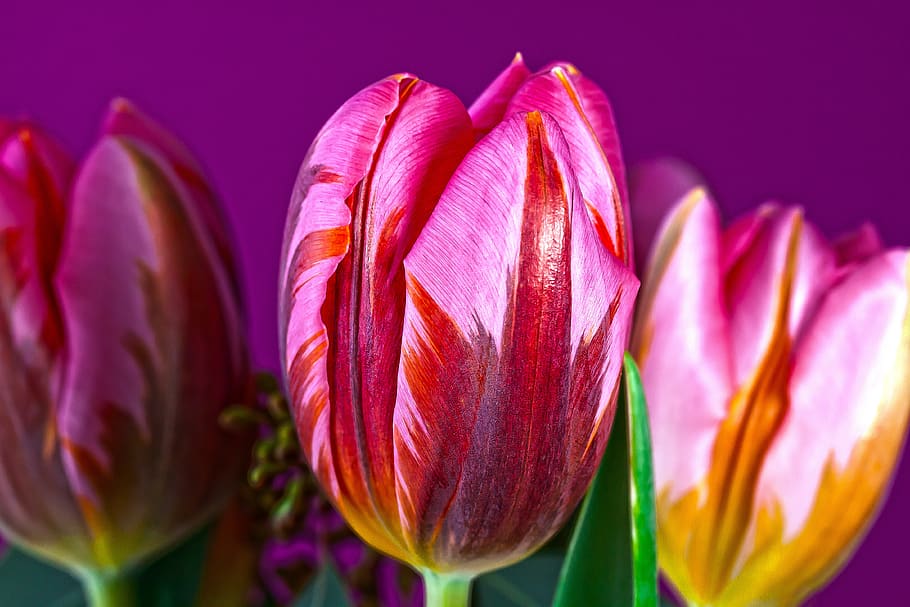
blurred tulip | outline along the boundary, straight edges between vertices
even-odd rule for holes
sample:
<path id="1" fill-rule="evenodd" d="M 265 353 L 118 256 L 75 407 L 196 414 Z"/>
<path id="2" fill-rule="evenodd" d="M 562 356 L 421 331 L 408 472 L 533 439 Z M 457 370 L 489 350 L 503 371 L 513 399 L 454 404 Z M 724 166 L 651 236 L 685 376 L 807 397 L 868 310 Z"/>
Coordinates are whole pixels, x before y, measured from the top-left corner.
<path id="1" fill-rule="evenodd" d="M 621 366 L 638 282 L 628 267 L 629 243 L 620 194 L 611 170 L 619 150 L 605 95 L 570 66 L 561 64 L 530 76 L 519 57 L 468 112 L 454 94 L 409 75 L 395 75 L 363 90 L 343 105 L 317 136 L 303 164 L 290 206 L 281 271 L 282 345 L 292 404 L 303 448 L 325 491 L 354 530 L 371 545 L 423 571 L 427 579 L 430 606 L 441 600 L 463 601 L 471 576 L 518 561 L 543 543 L 565 522 L 587 488 L 602 455 L 613 416 Z"/>
<path id="2" fill-rule="evenodd" d="M 0 425 L 0 526 L 9 539 L 72 569 L 100 571 L 109 576 L 184 537 L 222 508 L 242 477 L 246 458 L 243 439 L 222 432 L 217 417 L 225 406 L 247 398 L 251 386 L 234 265 L 221 212 L 196 163 L 177 140 L 121 100 L 113 103 L 99 141 L 77 169 L 54 142 L 31 125 L 6 123 L 0 146 Z"/>
<path id="3" fill-rule="evenodd" d="M 659 552 L 663 572 L 689 604 L 705 606 L 794 605 L 825 583 L 843 566 L 868 529 L 884 497 L 902 445 L 910 402 L 910 319 L 908 315 L 908 251 L 884 251 L 871 227 L 831 244 L 795 208 L 766 205 L 722 230 L 717 210 L 701 188 L 685 196 L 666 218 L 653 247 L 642 291 L 632 346 L 641 368 L 651 414 L 657 496 Z"/>

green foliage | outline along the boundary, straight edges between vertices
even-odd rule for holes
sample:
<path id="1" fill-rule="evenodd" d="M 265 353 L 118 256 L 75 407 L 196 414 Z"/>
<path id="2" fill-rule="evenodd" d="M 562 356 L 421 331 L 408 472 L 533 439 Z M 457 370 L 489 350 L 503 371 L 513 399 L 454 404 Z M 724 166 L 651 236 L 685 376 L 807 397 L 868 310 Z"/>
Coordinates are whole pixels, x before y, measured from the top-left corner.
<path id="1" fill-rule="evenodd" d="M 547 607 L 551 602 L 563 560 L 562 554 L 542 551 L 512 566 L 479 577 L 475 583 L 473 607 Z"/>
<path id="2" fill-rule="evenodd" d="M 81 584 L 69 575 L 15 548 L 11 548 L 8 555 L 0 564 L 0 595 L 3 599 L 3 607 L 34 607 L 38 606 L 59 607 L 85 607 Z"/>

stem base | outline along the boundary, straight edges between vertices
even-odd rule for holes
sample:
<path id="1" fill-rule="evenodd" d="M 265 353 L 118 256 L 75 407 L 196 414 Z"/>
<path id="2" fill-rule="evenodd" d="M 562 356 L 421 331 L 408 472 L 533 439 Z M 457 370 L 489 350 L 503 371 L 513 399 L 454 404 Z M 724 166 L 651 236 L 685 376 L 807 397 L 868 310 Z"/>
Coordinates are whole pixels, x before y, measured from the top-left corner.
<path id="1" fill-rule="evenodd" d="M 124 574 L 107 574 L 95 571 L 88 571 L 83 573 L 81 577 L 88 604 L 92 607 L 138 607 L 138 601 L 131 580 Z"/>
<path id="2" fill-rule="evenodd" d="M 426 595 L 426 607 L 469 607 L 470 603 L 471 585 L 474 576 L 466 576 L 462 574 L 442 574 L 430 571 L 422 571 Z"/>

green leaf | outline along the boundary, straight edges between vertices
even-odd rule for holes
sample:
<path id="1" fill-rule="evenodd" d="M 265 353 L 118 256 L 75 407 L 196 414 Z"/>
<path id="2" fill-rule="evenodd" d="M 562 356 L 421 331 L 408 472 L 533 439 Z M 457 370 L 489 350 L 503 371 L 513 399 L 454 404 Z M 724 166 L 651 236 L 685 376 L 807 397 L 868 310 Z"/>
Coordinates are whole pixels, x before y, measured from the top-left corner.
<path id="1" fill-rule="evenodd" d="M 211 527 L 206 527 L 193 535 L 170 551 L 131 575 L 139 599 L 140 607 L 185 607 L 194 604 L 202 574 Z"/>
<path id="2" fill-rule="evenodd" d="M 344 586 L 335 568 L 330 564 L 326 563 L 308 586 L 301 597 L 294 603 L 294 607 L 350 607 L 351 603 L 346 593 Z"/>
<path id="3" fill-rule="evenodd" d="M 17 548 L 11 548 L 8 555 L 0 563 L 0 603 L 4 607 L 86 607 L 86 602 L 80 581 L 64 571 Z M 135 586 L 140 607 L 185 607 L 193 604 L 201 576 L 209 529 L 204 529 L 148 565 L 127 575 Z"/>
<path id="4" fill-rule="evenodd" d="M 472 606 L 477 607 L 545 607 L 550 604 L 557 582 L 563 559 L 561 555 L 550 552 L 540 552 L 509 567 L 480 576 L 475 582 Z"/>
<path id="5" fill-rule="evenodd" d="M 81 584 L 70 575 L 32 556 L 17 548 L 10 548 L 7 555 L 0 564 L 0 595 L 3 607 L 33 607 L 37 606 L 58 607 L 85 607 Z"/>
<path id="6" fill-rule="evenodd" d="M 616 418 L 602 463 L 583 505 L 560 577 L 553 607 L 571 607 L 582 605 L 593 607 L 619 606 L 658 607 L 656 543 L 653 478 L 650 437 L 646 404 L 639 374 L 633 359 L 627 354 L 624 361 L 624 378 Z"/>

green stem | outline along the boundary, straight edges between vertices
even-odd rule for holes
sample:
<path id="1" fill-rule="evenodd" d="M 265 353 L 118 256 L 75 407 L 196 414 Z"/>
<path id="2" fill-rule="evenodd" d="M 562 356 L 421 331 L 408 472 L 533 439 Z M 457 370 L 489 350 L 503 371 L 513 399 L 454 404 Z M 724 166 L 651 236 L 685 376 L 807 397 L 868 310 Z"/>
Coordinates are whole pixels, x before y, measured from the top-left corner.
<path id="1" fill-rule="evenodd" d="M 127 575 L 117 573 L 112 574 L 96 571 L 87 571 L 81 576 L 86 597 L 90 607 L 138 607 L 138 600 L 132 582 Z"/>
<path id="2" fill-rule="evenodd" d="M 426 596 L 425 607 L 469 607 L 470 603 L 471 584 L 474 576 L 466 576 L 462 574 L 442 574 L 426 570 L 421 573 L 424 581 Z"/>

